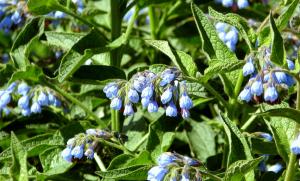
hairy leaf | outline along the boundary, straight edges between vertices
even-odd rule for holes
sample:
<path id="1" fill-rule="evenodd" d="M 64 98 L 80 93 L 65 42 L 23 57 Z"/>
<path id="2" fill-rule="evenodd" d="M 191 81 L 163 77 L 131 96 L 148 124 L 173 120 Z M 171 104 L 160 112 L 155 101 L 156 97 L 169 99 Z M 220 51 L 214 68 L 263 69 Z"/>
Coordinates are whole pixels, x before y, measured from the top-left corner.
<path id="1" fill-rule="evenodd" d="M 285 63 L 286 57 L 284 45 L 284 43 L 280 33 L 277 28 L 274 20 L 272 16 L 272 14 L 270 14 L 270 21 L 272 36 L 272 41 L 271 56 L 270 58 L 272 62 L 278 65 L 282 65 Z"/>

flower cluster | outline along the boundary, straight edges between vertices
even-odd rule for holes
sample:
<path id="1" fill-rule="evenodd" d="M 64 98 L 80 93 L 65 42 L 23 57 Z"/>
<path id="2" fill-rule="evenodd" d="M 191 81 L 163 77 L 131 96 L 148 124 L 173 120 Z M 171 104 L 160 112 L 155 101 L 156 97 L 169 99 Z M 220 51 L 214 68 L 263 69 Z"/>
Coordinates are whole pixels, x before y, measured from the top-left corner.
<path id="1" fill-rule="evenodd" d="M 0 30 L 1 30 L 7 33 L 10 31 L 13 26 L 14 25 L 21 26 L 25 19 L 28 15 L 27 12 L 26 1 L 22 0 L 0 0 Z"/>
<path id="2" fill-rule="evenodd" d="M 46 88 L 38 86 L 33 88 L 29 86 L 24 82 L 15 82 L 11 84 L 5 89 L 0 91 L 0 110 L 2 110 L 7 116 L 10 112 L 14 108 L 8 104 L 14 101 L 13 99 L 14 97 L 17 101 L 18 108 L 23 116 L 29 116 L 33 113 L 41 113 L 42 109 L 42 106 L 51 106 L 60 107 L 61 105 L 61 101 L 56 97 L 54 92 Z"/>
<path id="3" fill-rule="evenodd" d="M 89 129 L 85 131 L 87 132 L 85 133 L 81 133 L 76 135 L 72 138 L 67 141 L 67 146 L 61 153 L 61 155 L 66 161 L 71 162 L 75 159 L 82 159 L 84 155 L 85 156 L 89 159 L 93 159 L 94 157 L 95 150 L 97 149 L 98 143 L 98 139 L 100 138 L 105 140 L 109 140 L 113 138 L 114 134 L 110 132 L 102 130 L 96 129 Z"/>
<path id="4" fill-rule="evenodd" d="M 236 2 L 233 0 L 215 0 L 216 3 L 220 3 L 225 7 L 236 7 L 236 4 L 238 8 L 241 9 L 247 8 L 249 5 L 249 4 L 248 0 L 237 0 L 237 2 Z"/>
<path id="5" fill-rule="evenodd" d="M 148 171 L 148 175 L 147 180 L 152 181 L 173 180 L 171 181 L 186 180 L 192 180 L 201 181 L 202 179 L 201 173 L 197 167 L 202 166 L 200 162 L 196 160 L 176 153 L 166 152 L 164 153 L 163 153 L 159 156 L 157 161 L 158 165 L 153 167 Z"/>
<path id="6" fill-rule="evenodd" d="M 250 75 L 250 78 L 247 84 L 244 88 L 239 95 L 239 98 L 244 101 L 248 102 L 252 100 L 252 98 L 259 101 L 262 96 L 266 102 L 273 103 L 278 99 L 280 90 L 285 89 L 295 84 L 293 77 L 283 71 L 283 69 L 279 67 L 274 65 L 270 60 L 270 55 L 269 50 L 266 50 L 265 53 L 262 64 L 263 66 L 259 72 L 259 68 L 256 68 L 256 64 L 254 58 L 250 56 L 247 61 L 243 68 L 243 75 L 246 76 Z M 295 69 L 294 61 L 287 59 L 287 66 L 289 70 Z"/>
<path id="7" fill-rule="evenodd" d="M 115 110 L 121 110 L 122 106 L 122 102 L 124 102 L 124 107 L 123 116 L 129 116 L 134 114 L 133 104 L 137 104 L 140 100 L 143 108 L 147 109 L 149 113 L 157 112 L 160 105 L 164 106 L 166 111 L 166 115 L 172 117 L 176 117 L 178 113 L 178 109 L 180 108 L 182 117 L 185 119 L 190 116 L 189 109 L 193 108 L 193 103 L 187 92 L 186 81 L 180 81 L 181 77 L 180 76 L 181 74 L 179 70 L 175 68 L 167 68 L 162 73 L 156 74 L 148 70 L 143 72 L 138 73 L 132 77 L 131 81 L 119 81 L 110 83 L 105 86 L 103 90 L 107 98 L 111 99 L 110 107 Z"/>
<path id="8" fill-rule="evenodd" d="M 222 40 L 231 51 L 235 51 L 236 47 L 236 45 L 239 39 L 238 34 L 238 30 L 234 27 L 228 24 L 221 22 L 219 22 L 215 24 L 215 27 L 218 33 L 219 38 Z"/>

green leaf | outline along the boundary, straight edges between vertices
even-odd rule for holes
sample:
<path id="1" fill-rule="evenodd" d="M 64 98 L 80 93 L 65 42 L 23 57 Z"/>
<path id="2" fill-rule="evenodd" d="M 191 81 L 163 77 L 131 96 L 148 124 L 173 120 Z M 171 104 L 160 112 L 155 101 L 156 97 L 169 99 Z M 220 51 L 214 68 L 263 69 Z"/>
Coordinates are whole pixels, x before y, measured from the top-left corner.
<path id="1" fill-rule="evenodd" d="M 296 9 L 299 2 L 299 0 L 294 0 L 285 10 L 281 15 L 277 18 L 276 23 L 277 26 L 279 31 L 282 31 L 287 25 L 290 19 L 294 13 Z"/>
<path id="2" fill-rule="evenodd" d="M 32 42 L 43 34 L 44 28 L 44 19 L 42 18 L 36 17 L 38 18 L 34 18 L 28 23 L 27 23 L 20 33 L 18 35 L 12 47 L 10 54 L 14 62 L 16 67 L 20 69 L 25 70 L 26 66 L 28 66 L 30 62 L 29 63 L 28 57 L 29 53 L 28 50 Z"/>
<path id="3" fill-rule="evenodd" d="M 124 71 L 118 68 L 112 66 L 96 65 L 83 65 L 73 74 L 72 78 L 76 79 L 77 80 L 97 81 L 103 81 L 109 79 L 126 79 L 126 76 Z M 99 73 L 101 73 L 101 76 L 99 76 Z"/>
<path id="4" fill-rule="evenodd" d="M 253 29 L 248 26 L 248 22 L 242 17 L 237 14 L 229 13 L 225 15 L 222 14 L 209 7 L 209 14 L 216 19 L 216 20 L 225 22 L 235 27 L 239 30 L 239 35 L 241 35 L 247 44 L 250 50 L 253 48 L 252 42 L 255 42 L 255 34 Z"/>
<path id="5" fill-rule="evenodd" d="M 190 95 L 192 95 L 196 97 L 203 97 L 203 98 L 207 97 L 207 92 L 204 87 L 200 84 L 199 83 L 191 82 L 187 81 L 186 83 L 187 91 L 189 94 Z"/>
<path id="6" fill-rule="evenodd" d="M 58 10 L 62 10 L 61 7 L 61 6 L 58 1 L 59 0 L 42 0 L 44 1 L 36 0 L 28 0 L 27 4 L 29 12 L 30 12 L 36 15 L 42 15 L 50 13 L 52 11 Z"/>
<path id="7" fill-rule="evenodd" d="M 74 164 L 66 161 L 62 158 L 61 154 L 62 150 L 61 148 L 50 148 L 41 153 L 39 156 L 43 168 L 43 172 L 42 175 L 45 175 L 49 176 L 63 173 L 70 169 Z"/>
<path id="8" fill-rule="evenodd" d="M 60 65 L 59 70 L 58 81 L 62 82 L 72 75 L 85 61 L 92 57 L 95 53 L 95 51 L 98 53 L 104 52 L 109 50 L 109 49 L 105 47 L 106 43 L 106 41 L 104 37 L 100 34 L 95 31 L 92 31 L 89 33 L 72 46 L 72 49 L 64 56 Z"/>
<path id="9" fill-rule="evenodd" d="M 155 4 L 159 4 L 169 2 L 173 2 L 171 1 L 175 2 L 175 0 L 137 0 L 138 5 L 142 7 L 151 5 Z"/>
<path id="10" fill-rule="evenodd" d="M 133 166 L 126 168 L 116 169 L 104 172 L 100 171 L 98 171 L 94 172 L 98 175 L 99 175 L 104 178 L 114 179 L 123 180 L 146 180 L 147 176 L 147 173 L 152 166 L 146 165 L 135 165 L 137 166 Z"/>
<path id="11" fill-rule="evenodd" d="M 193 60 L 191 56 L 181 51 L 178 51 L 172 50 L 168 42 L 163 40 L 146 40 L 145 42 L 150 45 L 156 48 L 169 57 L 178 68 L 187 75 L 194 76 L 196 76 L 197 71 L 197 67 Z"/>
<path id="12" fill-rule="evenodd" d="M 216 75 L 219 74 L 227 73 L 238 69 L 244 65 L 244 61 L 235 61 L 225 62 L 217 60 L 215 60 L 209 64 L 211 65 L 206 69 L 205 70 L 205 76 L 204 74 L 203 80 L 206 81 L 211 78 L 211 77 Z"/>
<path id="13" fill-rule="evenodd" d="M 253 138 L 251 140 L 251 149 L 254 154 L 261 154 L 259 155 L 265 154 L 278 155 L 278 153 L 276 149 L 276 146 L 274 142 L 264 141 L 263 139 Z"/>
<path id="14" fill-rule="evenodd" d="M 271 117 L 267 117 L 266 116 L 265 121 L 271 131 L 279 154 L 283 159 L 286 163 L 288 163 L 290 151 L 290 143 L 294 138 L 295 137 L 294 132 L 296 126 L 296 122 L 291 120 L 292 119 L 277 117 L 272 117 L 272 119 L 269 118 Z M 288 107 L 288 104 L 284 103 L 281 104 L 273 106 L 265 105 L 267 104 L 262 105 L 262 109 L 265 111 L 271 111 L 272 109 L 283 108 L 285 108 L 284 109 Z"/>
<path id="15" fill-rule="evenodd" d="M 278 65 L 282 65 L 285 63 L 286 57 L 284 46 L 284 43 L 280 33 L 277 28 L 274 20 L 272 16 L 272 14 L 270 14 L 270 21 L 272 36 L 272 42 L 271 55 L 270 60 L 274 63 Z"/>
<path id="16" fill-rule="evenodd" d="M 46 31 L 45 34 L 47 40 L 47 44 L 61 48 L 65 50 L 70 50 L 73 46 L 75 44 L 86 35 L 82 33 L 74 33 L 60 32 L 50 31 Z"/>
<path id="17" fill-rule="evenodd" d="M 221 116 L 225 124 L 224 123 L 224 128 L 227 135 L 228 142 L 229 148 L 229 152 L 227 162 L 229 164 L 235 162 L 235 161 L 244 159 L 248 160 L 252 160 L 253 158 L 251 154 L 250 148 L 244 136 L 240 131 L 236 125 L 228 118 L 222 114 L 221 115 Z M 254 172 L 252 171 L 246 176 L 246 180 L 254 180 Z"/>
<path id="18" fill-rule="evenodd" d="M 14 181 L 15 180 L 24 181 L 28 180 L 27 167 L 27 153 L 26 151 L 21 144 L 16 136 L 12 131 L 11 133 L 11 152 L 13 159 L 13 164 L 10 171 L 10 174 Z"/>
<path id="19" fill-rule="evenodd" d="M 173 132 L 167 132 L 163 135 L 162 139 L 161 148 L 161 152 L 164 152 L 168 151 L 168 150 L 172 144 L 175 138 L 175 133 Z"/>
<path id="20" fill-rule="evenodd" d="M 278 117 L 287 118 L 291 119 L 297 123 L 300 124 L 300 120 L 299 119 L 300 115 L 300 111 L 292 108 L 278 108 L 276 109 L 272 109 L 265 111 L 261 113 L 257 113 L 256 115 L 266 117 Z"/>
<path id="21" fill-rule="evenodd" d="M 111 170 L 119 168 L 124 168 L 130 159 L 135 158 L 131 155 L 127 154 L 123 154 L 119 155 L 112 159 L 107 169 L 107 170 Z"/>
<path id="22" fill-rule="evenodd" d="M 189 130 L 186 130 L 186 132 L 192 152 L 196 154 L 194 155 L 200 160 L 205 162 L 207 158 L 216 154 L 215 134 L 211 127 L 212 126 L 210 126 L 204 122 L 200 122 L 200 123 L 193 120 L 189 120 Z"/>
<path id="23" fill-rule="evenodd" d="M 24 70 L 17 71 L 14 73 L 9 81 L 11 83 L 18 80 L 27 80 L 35 82 L 39 82 L 42 78 L 43 77 L 43 73 L 41 69 L 39 67 L 35 66 L 30 66 L 26 67 L 26 70 L 22 71 Z"/>
<path id="24" fill-rule="evenodd" d="M 245 174 L 255 169 L 254 168 L 258 167 L 257 166 L 263 159 L 263 157 L 258 157 L 260 158 L 249 160 L 240 160 L 234 163 L 227 169 L 225 174 L 224 181 L 238 181 L 243 180 L 248 178 L 245 178 Z M 254 178 L 253 179 L 254 181 Z"/>
<path id="25" fill-rule="evenodd" d="M 43 151 L 50 148 L 50 147 L 59 146 L 63 146 L 64 144 L 63 139 L 58 132 L 53 135 L 54 134 L 46 134 L 40 135 L 21 141 L 21 144 L 24 150 L 27 152 L 28 156 L 28 157 L 35 156 L 39 154 Z M 0 161 L 10 159 L 12 156 L 11 151 L 12 153 L 11 148 L 7 148 L 2 152 L 0 154 Z"/>

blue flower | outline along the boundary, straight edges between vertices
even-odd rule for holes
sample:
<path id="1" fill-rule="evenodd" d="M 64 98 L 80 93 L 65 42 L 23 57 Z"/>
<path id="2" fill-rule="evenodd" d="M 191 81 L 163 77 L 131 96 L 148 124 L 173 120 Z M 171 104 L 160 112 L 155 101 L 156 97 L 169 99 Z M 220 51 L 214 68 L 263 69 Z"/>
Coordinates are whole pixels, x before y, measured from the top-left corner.
<path id="1" fill-rule="evenodd" d="M 67 147 L 73 148 L 76 142 L 75 138 L 70 138 L 67 142 Z"/>
<path id="2" fill-rule="evenodd" d="M 83 147 L 83 145 L 78 145 L 80 146 L 76 146 L 72 149 L 71 153 L 74 157 L 75 158 L 81 159 L 82 158 L 84 153 L 82 152 L 84 152 Z"/>
<path id="3" fill-rule="evenodd" d="M 218 36 L 224 43 L 226 39 L 226 33 L 224 32 L 220 32 L 219 31 Z"/>
<path id="4" fill-rule="evenodd" d="M 153 95 L 153 91 L 154 91 L 153 85 L 150 85 L 146 87 L 142 92 L 141 97 L 144 98 L 150 99 Z"/>
<path id="5" fill-rule="evenodd" d="M 152 101 L 149 102 L 148 107 L 148 112 L 153 113 L 153 112 L 157 112 L 158 110 L 158 106 L 157 102 L 152 100 Z"/>
<path id="6" fill-rule="evenodd" d="M 6 53 L 4 53 L 1 58 L 2 58 L 2 63 L 7 63 L 8 62 L 10 58 L 8 54 Z"/>
<path id="7" fill-rule="evenodd" d="M 295 83 L 295 81 L 293 77 L 287 74 L 286 76 L 287 78 L 286 85 L 289 87 L 293 86 Z"/>
<path id="8" fill-rule="evenodd" d="M 260 77 L 256 80 L 255 80 L 251 86 L 250 91 L 251 89 L 251 94 L 253 95 L 260 96 L 263 92 L 263 85 Z"/>
<path id="9" fill-rule="evenodd" d="M 11 16 L 8 16 L 4 17 L 4 18 L 0 23 L 0 30 L 4 30 L 6 33 L 9 32 L 13 24 L 13 21 L 11 20 Z"/>
<path id="10" fill-rule="evenodd" d="M 190 117 L 190 113 L 188 109 L 181 109 L 181 114 L 183 118 L 184 119 L 188 119 Z"/>
<path id="11" fill-rule="evenodd" d="M 242 90 L 244 91 L 241 91 L 239 95 L 239 99 L 244 101 L 249 102 L 250 101 L 252 97 L 251 92 L 249 87 L 247 87 Z"/>
<path id="12" fill-rule="evenodd" d="M 3 113 L 6 115 L 9 115 L 10 113 L 10 109 L 8 107 L 4 107 L 3 109 Z"/>
<path id="13" fill-rule="evenodd" d="M 40 104 L 38 102 L 34 102 L 31 106 L 31 110 L 30 108 L 31 112 L 32 113 L 41 113 L 42 110 Z"/>
<path id="14" fill-rule="evenodd" d="M 6 90 L 6 92 L 11 93 L 14 91 L 17 85 L 17 84 L 18 83 L 14 82 L 10 84 Z"/>
<path id="15" fill-rule="evenodd" d="M 128 93 L 128 99 L 133 103 L 138 103 L 139 99 L 139 95 L 137 91 L 133 89 L 130 89 Z"/>
<path id="16" fill-rule="evenodd" d="M 163 92 L 163 94 L 161 96 L 161 102 L 164 104 L 168 103 L 172 98 L 173 92 L 173 87 L 172 86 L 168 88 Z"/>
<path id="17" fill-rule="evenodd" d="M 180 108 L 185 109 L 191 109 L 193 107 L 193 103 L 189 96 L 188 96 L 186 92 L 183 92 L 183 93 L 180 98 L 179 102 Z"/>
<path id="18" fill-rule="evenodd" d="M 277 173 L 281 171 L 283 167 L 280 163 L 277 163 L 271 166 L 267 169 L 268 172 L 272 172 Z"/>
<path id="19" fill-rule="evenodd" d="M 291 145 L 291 150 L 293 153 L 298 155 L 299 153 L 300 155 L 300 136 L 299 136 L 294 140 L 293 141 Z"/>
<path id="20" fill-rule="evenodd" d="M 294 70 L 295 69 L 295 65 L 294 62 L 288 59 L 287 58 L 287 63 L 289 71 L 290 70 Z"/>
<path id="21" fill-rule="evenodd" d="M 277 100 L 278 96 L 278 93 L 276 89 L 272 84 L 270 87 L 269 85 L 264 93 L 264 100 L 266 101 L 275 102 L 273 101 Z"/>
<path id="22" fill-rule="evenodd" d="M 18 87 L 17 92 L 22 95 L 24 96 L 25 95 L 29 92 L 30 88 L 25 82 L 23 82 L 19 84 Z"/>
<path id="23" fill-rule="evenodd" d="M 171 69 L 166 69 L 161 75 L 162 80 L 160 82 L 160 86 L 164 86 L 170 83 L 175 79 L 175 75 Z"/>
<path id="24" fill-rule="evenodd" d="M 63 159 L 69 162 L 73 161 L 72 160 L 72 156 L 71 152 L 72 152 L 71 148 L 68 147 L 66 148 L 61 152 L 61 157 L 62 155 Z"/>
<path id="25" fill-rule="evenodd" d="M 177 110 L 176 105 L 172 102 L 174 101 L 170 102 L 166 109 L 166 115 L 172 117 L 176 117 L 177 115 Z"/>
<path id="26" fill-rule="evenodd" d="M 266 140 L 270 142 L 274 139 L 273 138 L 270 134 L 266 133 L 260 133 L 259 136 L 260 136 Z"/>
<path id="27" fill-rule="evenodd" d="M 90 147 L 85 151 L 84 155 L 89 159 L 93 159 L 94 157 L 94 149 L 93 151 L 92 147 Z"/>
<path id="28" fill-rule="evenodd" d="M 18 106 L 23 109 L 28 109 L 29 107 L 29 103 L 30 99 L 29 96 L 25 95 L 21 97 L 18 101 Z"/>
<path id="29" fill-rule="evenodd" d="M 110 107 L 115 110 L 120 110 L 122 106 L 122 99 L 120 97 L 116 97 L 114 98 L 113 98 L 111 102 Z"/>
<path id="30" fill-rule="evenodd" d="M 288 82 L 287 81 L 287 75 L 283 72 L 275 72 L 275 76 L 279 84 L 284 83 Z"/>
<path id="31" fill-rule="evenodd" d="M 227 40 L 226 45 L 232 52 L 234 52 L 236 48 L 236 44 L 230 41 L 228 41 Z"/>
<path id="32" fill-rule="evenodd" d="M 224 32 L 227 26 L 227 24 L 222 22 L 218 22 L 218 24 L 217 22 L 215 26 L 217 31 L 220 32 Z"/>
<path id="33" fill-rule="evenodd" d="M 66 16 L 65 13 L 64 13 L 60 11 L 55 11 L 54 13 L 54 17 L 56 18 L 60 18 L 58 19 L 63 18 Z"/>
<path id="34" fill-rule="evenodd" d="M 238 30 L 237 32 L 236 28 L 232 27 L 230 31 L 227 33 L 225 38 L 226 42 L 230 42 L 235 45 L 238 41 Z"/>
<path id="35" fill-rule="evenodd" d="M 13 24 L 17 24 L 21 23 L 22 19 L 22 17 L 19 11 L 15 11 L 12 15 L 11 20 L 15 23 Z"/>
<path id="36" fill-rule="evenodd" d="M 238 0 L 237 3 L 239 9 L 243 9 L 248 7 L 249 5 L 249 4 L 248 0 Z"/>
<path id="37" fill-rule="evenodd" d="M 196 160 L 186 156 L 184 156 L 183 159 L 186 164 L 190 166 L 195 166 L 196 167 L 200 166 L 200 162 Z"/>
<path id="38" fill-rule="evenodd" d="M 130 116 L 134 114 L 134 111 L 131 103 L 127 103 L 129 104 L 126 104 L 124 110 L 123 115 L 126 116 Z"/>
<path id="39" fill-rule="evenodd" d="M 118 84 L 114 83 L 109 83 L 109 84 L 105 86 L 103 90 L 106 95 L 107 98 L 112 99 L 116 97 L 117 97 L 118 93 Z"/>
<path id="40" fill-rule="evenodd" d="M 141 101 L 142 106 L 143 108 L 147 108 L 150 102 L 150 99 L 146 98 L 142 98 Z"/>
<path id="41" fill-rule="evenodd" d="M 31 112 L 30 108 L 26 108 L 28 109 L 22 109 L 21 114 L 26 117 L 29 116 L 30 116 Z"/>
<path id="42" fill-rule="evenodd" d="M 223 0 L 222 3 L 223 6 L 227 7 L 231 7 L 233 4 L 233 0 Z"/>
<path id="43" fill-rule="evenodd" d="M 254 73 L 255 72 L 255 68 L 252 60 L 251 57 L 243 67 L 243 75 L 246 76 Z"/>
<path id="44" fill-rule="evenodd" d="M 168 169 L 165 168 L 160 166 L 155 166 L 153 167 L 148 171 L 148 175 L 147 180 L 152 181 L 163 181 L 163 180 L 165 176 L 168 172 Z"/>
<path id="45" fill-rule="evenodd" d="M 96 136 L 97 133 L 96 129 L 87 129 L 86 132 L 86 134 Z"/>
<path id="46" fill-rule="evenodd" d="M 43 106 L 47 106 L 49 103 L 48 97 L 47 94 L 46 94 L 43 92 L 41 92 L 38 97 L 37 101 L 39 104 L 39 105 Z"/>
<path id="47" fill-rule="evenodd" d="M 162 153 L 158 158 L 157 161 L 159 166 L 165 167 L 166 166 L 176 161 L 177 159 L 177 157 L 173 154 L 169 152 L 164 152 L 166 153 Z"/>
<path id="48" fill-rule="evenodd" d="M 1 94 L 0 101 L 0 109 L 4 108 L 7 104 L 9 104 L 11 100 L 11 96 L 9 92 L 5 92 L 2 96 Z"/>
<path id="49" fill-rule="evenodd" d="M 138 78 L 133 81 L 133 86 L 135 90 L 141 93 L 145 87 L 145 81 L 146 83 L 145 77 L 141 76 L 138 77 Z"/>

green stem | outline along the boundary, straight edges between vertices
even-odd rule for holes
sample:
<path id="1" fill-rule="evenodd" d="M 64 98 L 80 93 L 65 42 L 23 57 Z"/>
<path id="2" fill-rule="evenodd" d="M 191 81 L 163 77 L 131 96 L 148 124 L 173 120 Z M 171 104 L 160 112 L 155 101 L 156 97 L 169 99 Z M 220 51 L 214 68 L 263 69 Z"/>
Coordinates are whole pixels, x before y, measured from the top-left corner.
<path id="1" fill-rule="evenodd" d="M 258 115 L 255 115 L 260 112 L 260 109 L 258 109 L 255 113 L 255 114 L 254 114 L 245 122 L 241 128 L 241 131 L 245 131 L 253 122 L 257 116 Z"/>
<path id="2" fill-rule="evenodd" d="M 95 160 L 101 171 L 107 171 L 105 166 L 101 159 L 96 152 L 95 154 L 94 152 L 94 156 Z"/>
<path id="3" fill-rule="evenodd" d="M 240 92 L 242 84 L 244 79 L 243 73 L 241 70 L 235 87 L 234 92 L 234 96 L 237 100 L 237 98 Z"/>
<path id="4" fill-rule="evenodd" d="M 151 37 L 154 41 L 157 37 L 156 36 L 156 26 L 157 24 L 155 14 L 155 10 L 153 6 L 149 6 L 148 9 L 149 9 L 148 12 L 150 23 Z"/>
<path id="5" fill-rule="evenodd" d="M 287 181 L 291 181 L 295 180 L 294 175 L 295 177 L 295 171 L 297 167 L 296 161 L 297 157 L 292 151 L 290 154 L 288 166 L 286 172 L 285 179 L 283 180 Z M 296 109 L 299 110 L 300 110 L 300 83 L 298 80 L 297 85 L 297 96 Z M 295 131 L 294 132 L 294 136 L 297 137 L 299 133 L 300 124 L 296 123 Z"/>
<path id="6" fill-rule="evenodd" d="M 133 155 L 135 154 L 133 152 L 129 150 L 125 147 L 123 145 L 119 145 L 105 140 L 103 139 L 98 139 L 98 141 L 104 145 L 116 148 L 116 149 L 123 150 L 121 151 L 126 152 Z"/>
<path id="7" fill-rule="evenodd" d="M 90 116 L 97 121 L 101 128 L 105 128 L 106 126 L 106 124 L 93 112 L 89 109 L 80 101 L 57 86 L 57 85 L 49 83 L 46 79 L 43 83 L 52 89 L 59 93 L 67 99 L 80 107 Z"/>
<path id="8" fill-rule="evenodd" d="M 135 10 L 129 21 L 125 34 L 125 38 L 127 42 L 128 40 L 134 26 L 135 20 L 137 19 L 139 11 L 139 7 L 137 6 L 135 6 Z"/>
<path id="9" fill-rule="evenodd" d="M 110 15 L 111 17 L 110 21 L 111 25 L 111 41 L 112 41 L 118 38 L 121 34 L 121 23 L 122 21 L 120 11 L 120 0 L 110 0 L 111 10 Z M 119 51 L 119 47 L 118 49 L 112 50 L 110 54 L 110 65 L 117 66 L 115 67 L 120 67 L 121 62 L 120 60 Z"/>
<path id="10" fill-rule="evenodd" d="M 222 181 L 222 178 L 219 177 L 210 173 L 206 172 L 202 172 L 200 173 L 209 177 L 209 178 L 215 181 Z"/>

